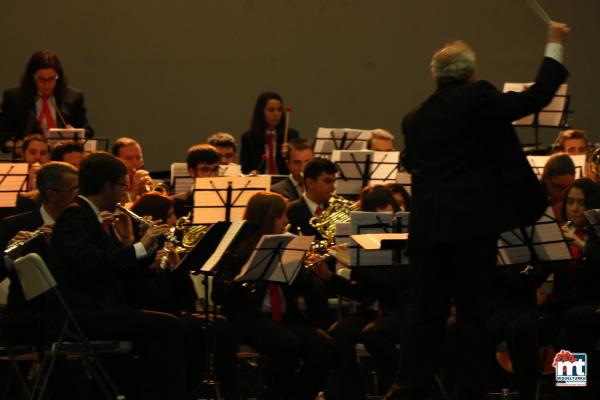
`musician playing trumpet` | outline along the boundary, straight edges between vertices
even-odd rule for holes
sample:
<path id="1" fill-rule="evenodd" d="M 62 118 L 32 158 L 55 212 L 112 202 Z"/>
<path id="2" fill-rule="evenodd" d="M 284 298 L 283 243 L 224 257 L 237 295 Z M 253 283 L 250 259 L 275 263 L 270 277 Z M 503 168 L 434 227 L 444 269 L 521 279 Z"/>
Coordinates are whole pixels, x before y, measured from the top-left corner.
<path id="1" fill-rule="evenodd" d="M 134 139 L 126 137 L 121 137 L 116 140 L 112 148 L 112 153 L 123 161 L 127 168 L 128 176 L 128 182 L 127 201 L 135 201 L 141 195 L 149 191 L 153 188 L 153 182 L 149 172 L 144 167 L 144 163 L 141 145 Z"/>

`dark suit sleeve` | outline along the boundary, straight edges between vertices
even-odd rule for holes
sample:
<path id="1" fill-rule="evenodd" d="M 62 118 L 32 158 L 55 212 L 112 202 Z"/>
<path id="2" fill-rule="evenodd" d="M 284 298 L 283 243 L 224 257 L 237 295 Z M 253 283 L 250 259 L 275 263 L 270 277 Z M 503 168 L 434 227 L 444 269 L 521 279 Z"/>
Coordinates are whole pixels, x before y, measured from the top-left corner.
<path id="1" fill-rule="evenodd" d="M 501 93 L 496 90 L 489 82 L 481 81 L 476 84 L 484 93 L 488 93 L 481 99 L 482 107 L 482 116 L 488 118 L 513 121 L 538 111 L 550 102 L 559 86 L 564 82 L 568 75 L 566 68 L 554 59 L 545 57 L 543 61 L 534 84 L 526 90 L 522 92 L 513 92 Z"/>
<path id="2" fill-rule="evenodd" d="M 90 138 L 94 136 L 94 130 L 90 125 L 87 116 L 87 111 L 84 98 L 84 93 L 80 91 L 71 89 L 68 96 L 65 98 L 63 106 L 61 108 L 65 118 L 66 122 L 77 128 L 83 128 L 86 132 L 86 137 Z"/>
<path id="3" fill-rule="evenodd" d="M 3 143 L 12 138 L 14 134 L 18 131 L 15 120 L 16 110 L 14 99 L 12 99 L 9 91 L 5 91 L 3 94 L 3 99 L 1 107 L 0 116 L 0 143 L 4 144 Z"/>
<path id="4" fill-rule="evenodd" d="M 102 233 L 103 237 L 98 238 L 98 221 L 91 221 L 85 210 L 78 206 L 71 206 L 64 210 L 54 228 L 51 244 L 57 260 L 57 266 L 77 267 L 79 275 L 84 275 L 90 277 L 103 274 L 108 269 L 118 270 L 130 266 L 134 266 L 136 262 L 135 251 L 132 245 L 123 247 L 118 247 L 109 235 Z"/>
<path id="5" fill-rule="evenodd" d="M 254 167 L 252 157 L 252 144 L 250 140 L 249 133 L 247 132 L 242 135 L 241 140 L 240 158 L 240 162 L 242 170 L 242 172 L 246 174 L 250 172 Z"/>

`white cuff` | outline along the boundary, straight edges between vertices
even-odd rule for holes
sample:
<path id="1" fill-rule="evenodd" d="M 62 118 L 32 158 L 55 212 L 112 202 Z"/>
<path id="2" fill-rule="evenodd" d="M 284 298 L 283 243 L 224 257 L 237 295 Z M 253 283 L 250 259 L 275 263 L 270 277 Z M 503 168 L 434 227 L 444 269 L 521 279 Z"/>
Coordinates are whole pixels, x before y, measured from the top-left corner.
<path id="1" fill-rule="evenodd" d="M 563 64 L 564 45 L 557 43 L 551 42 L 546 44 L 545 51 L 545 57 L 553 58 L 553 59 L 562 64 Z"/>

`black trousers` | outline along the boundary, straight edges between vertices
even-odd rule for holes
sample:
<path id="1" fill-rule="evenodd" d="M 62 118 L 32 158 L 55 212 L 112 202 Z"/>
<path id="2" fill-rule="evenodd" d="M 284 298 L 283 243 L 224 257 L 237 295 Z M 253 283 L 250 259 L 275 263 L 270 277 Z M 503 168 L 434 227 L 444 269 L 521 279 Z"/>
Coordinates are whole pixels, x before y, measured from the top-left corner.
<path id="1" fill-rule="evenodd" d="M 412 399 L 423 399 L 433 388 L 433 373 L 439 362 L 439 357 L 442 352 L 441 345 L 451 301 L 454 297 L 457 312 L 456 327 L 457 343 L 460 350 L 457 362 L 460 373 L 457 379 L 457 399 L 483 399 L 487 397 L 486 370 L 489 321 L 488 298 L 490 290 L 490 280 L 496 264 L 496 254 L 497 236 L 488 236 L 416 248 L 412 248 L 410 254 L 410 280 L 406 335 L 402 345 L 399 373 L 396 379 L 397 383 L 410 389 Z"/>
<path id="2" fill-rule="evenodd" d="M 337 349 L 334 340 L 324 331 L 297 320 L 285 317 L 278 323 L 273 322 L 270 314 L 246 313 L 236 313 L 228 316 L 233 326 L 236 337 L 240 344 L 248 344 L 268 356 L 269 362 L 267 369 L 267 382 L 279 398 L 286 399 L 308 399 L 313 400 L 322 388 L 327 376 L 337 361 Z"/>

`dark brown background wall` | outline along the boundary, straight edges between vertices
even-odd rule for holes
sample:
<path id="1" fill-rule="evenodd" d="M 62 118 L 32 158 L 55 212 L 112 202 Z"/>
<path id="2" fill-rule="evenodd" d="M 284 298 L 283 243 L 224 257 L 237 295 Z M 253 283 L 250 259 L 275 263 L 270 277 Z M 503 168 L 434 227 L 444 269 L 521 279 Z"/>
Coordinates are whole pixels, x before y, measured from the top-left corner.
<path id="1" fill-rule="evenodd" d="M 85 90 L 90 119 L 99 136 L 114 138 L 123 135 L 138 137 L 144 148 L 147 166 L 152 169 L 167 168 L 171 161 L 182 160 L 187 147 L 218 131 L 228 131 L 238 137 L 248 126 L 255 98 L 262 90 L 276 90 L 293 108 L 292 124 L 304 136 L 313 137 L 318 127 L 387 128 L 399 136 L 402 115 L 434 89 L 427 68 L 432 51 L 449 39 L 461 38 L 471 44 L 478 53 L 479 75 L 499 86 L 505 81 L 532 81 L 544 49 L 545 25 L 529 10 L 524 0 L 360 0 L 90 0 L 18 1 L 0 0 L 0 27 L 3 51 L 0 66 L 0 89 L 16 85 L 31 53 L 42 48 L 53 48 L 62 59 L 72 85 Z M 590 130 L 594 141 L 600 141 L 600 114 L 597 110 L 600 24 L 600 0 L 540 0 L 552 18 L 569 22 L 572 26 L 565 60 L 572 74 L 569 82 L 573 108 L 572 125 Z M 542 136 L 545 142 L 552 142 L 557 130 L 546 130 Z M 530 141 L 533 135 L 523 130 L 523 141 Z"/>

